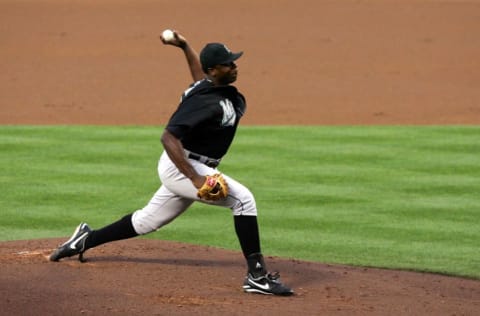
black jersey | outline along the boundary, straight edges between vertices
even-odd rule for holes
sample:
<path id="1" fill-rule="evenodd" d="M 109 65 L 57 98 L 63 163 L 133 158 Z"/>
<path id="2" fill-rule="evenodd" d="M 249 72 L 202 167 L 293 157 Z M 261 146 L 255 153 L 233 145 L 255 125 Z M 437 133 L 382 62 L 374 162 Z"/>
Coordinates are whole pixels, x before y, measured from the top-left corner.
<path id="1" fill-rule="evenodd" d="M 188 150 L 211 158 L 218 159 L 222 158 L 226 153 L 232 142 L 240 119 L 243 115 L 246 108 L 246 104 L 244 96 L 233 86 L 214 86 L 211 81 L 204 79 L 193 83 L 184 93 L 177 109 L 168 122 L 166 129 L 176 137 L 180 139 L 184 148 Z"/>

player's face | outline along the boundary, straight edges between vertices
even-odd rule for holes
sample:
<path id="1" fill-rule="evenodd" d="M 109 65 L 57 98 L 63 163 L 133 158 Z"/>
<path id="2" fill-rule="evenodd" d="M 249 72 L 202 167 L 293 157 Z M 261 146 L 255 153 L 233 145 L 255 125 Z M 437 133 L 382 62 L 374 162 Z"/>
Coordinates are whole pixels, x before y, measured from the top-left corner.
<path id="1" fill-rule="evenodd" d="M 238 73 L 237 66 L 234 62 L 230 62 L 232 63 L 216 65 L 215 68 L 216 74 L 215 76 L 219 84 L 227 85 L 236 81 Z"/>

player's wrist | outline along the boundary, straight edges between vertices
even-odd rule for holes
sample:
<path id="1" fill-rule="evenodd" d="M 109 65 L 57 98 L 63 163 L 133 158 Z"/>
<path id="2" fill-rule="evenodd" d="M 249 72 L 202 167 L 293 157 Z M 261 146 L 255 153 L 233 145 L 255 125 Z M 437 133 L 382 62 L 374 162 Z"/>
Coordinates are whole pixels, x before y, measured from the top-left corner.
<path id="1" fill-rule="evenodd" d="M 179 47 L 184 50 L 186 50 L 188 46 L 188 44 L 185 40 L 184 42 L 180 41 L 179 43 Z"/>
<path id="2" fill-rule="evenodd" d="M 202 187 L 206 180 L 206 177 L 197 174 L 197 175 L 191 178 L 190 179 L 195 187 L 198 188 Z"/>

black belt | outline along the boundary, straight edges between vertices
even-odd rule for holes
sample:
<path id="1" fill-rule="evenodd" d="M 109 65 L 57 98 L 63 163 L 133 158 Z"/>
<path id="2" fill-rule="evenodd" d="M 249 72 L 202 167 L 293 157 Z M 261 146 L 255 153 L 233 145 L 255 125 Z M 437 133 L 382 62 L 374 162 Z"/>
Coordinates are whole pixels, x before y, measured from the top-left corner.
<path id="1" fill-rule="evenodd" d="M 186 156 L 187 158 L 191 159 L 196 160 L 208 166 L 208 167 L 215 168 L 220 164 L 221 159 L 216 159 L 210 158 L 206 156 L 201 155 L 185 150 Z"/>

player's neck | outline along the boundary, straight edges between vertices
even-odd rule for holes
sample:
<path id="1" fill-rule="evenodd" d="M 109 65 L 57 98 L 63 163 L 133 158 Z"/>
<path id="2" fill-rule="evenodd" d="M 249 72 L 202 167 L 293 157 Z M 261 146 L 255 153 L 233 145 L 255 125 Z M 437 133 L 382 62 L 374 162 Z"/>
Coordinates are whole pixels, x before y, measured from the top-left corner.
<path id="1" fill-rule="evenodd" d="M 223 85 L 219 83 L 217 79 L 211 76 L 207 75 L 206 78 L 209 81 L 215 86 L 220 86 Z"/>
<path id="2" fill-rule="evenodd" d="M 227 86 L 231 84 L 229 83 L 228 83 L 218 80 L 219 79 L 208 75 L 206 75 L 206 80 L 210 81 L 214 86 Z"/>

